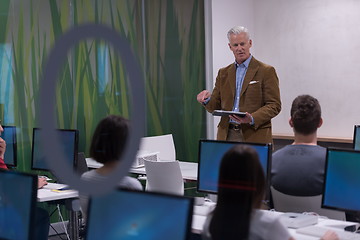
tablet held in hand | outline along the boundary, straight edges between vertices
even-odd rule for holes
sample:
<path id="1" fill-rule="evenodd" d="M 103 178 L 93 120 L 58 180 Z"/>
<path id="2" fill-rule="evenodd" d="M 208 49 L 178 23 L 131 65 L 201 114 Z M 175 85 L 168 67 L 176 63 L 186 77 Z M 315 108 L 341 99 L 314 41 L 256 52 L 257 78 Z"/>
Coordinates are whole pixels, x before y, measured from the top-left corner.
<path id="1" fill-rule="evenodd" d="M 229 111 L 221 110 L 214 110 L 212 113 L 213 116 L 224 116 L 235 115 L 241 117 L 245 117 L 246 115 L 246 113 L 244 112 Z"/>

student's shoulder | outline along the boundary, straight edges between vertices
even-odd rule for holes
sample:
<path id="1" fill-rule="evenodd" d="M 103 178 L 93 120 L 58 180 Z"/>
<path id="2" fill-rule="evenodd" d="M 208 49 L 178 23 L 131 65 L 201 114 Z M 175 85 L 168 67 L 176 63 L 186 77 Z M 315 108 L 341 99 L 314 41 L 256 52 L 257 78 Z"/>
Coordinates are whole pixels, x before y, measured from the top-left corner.
<path id="1" fill-rule="evenodd" d="M 260 210 L 256 210 L 255 213 L 255 220 L 254 218 L 255 222 L 251 222 L 257 226 L 257 234 L 261 235 L 260 238 L 263 239 L 288 239 L 290 238 L 290 234 L 286 228 L 281 222 L 280 217 L 280 215 L 270 211 Z"/>
<path id="2" fill-rule="evenodd" d="M 286 153 L 290 150 L 291 150 L 292 146 L 295 146 L 293 145 L 287 145 L 273 152 L 273 157 L 279 155 L 285 154 Z"/>
<path id="3" fill-rule="evenodd" d="M 142 185 L 138 179 L 137 179 L 129 176 L 125 176 L 122 181 L 120 185 L 125 188 L 131 189 L 134 190 L 143 190 L 143 189 Z"/>
<path id="4" fill-rule="evenodd" d="M 86 180 L 92 179 L 97 176 L 98 176 L 98 175 L 95 170 L 92 170 L 85 172 L 81 175 L 81 179 Z"/>

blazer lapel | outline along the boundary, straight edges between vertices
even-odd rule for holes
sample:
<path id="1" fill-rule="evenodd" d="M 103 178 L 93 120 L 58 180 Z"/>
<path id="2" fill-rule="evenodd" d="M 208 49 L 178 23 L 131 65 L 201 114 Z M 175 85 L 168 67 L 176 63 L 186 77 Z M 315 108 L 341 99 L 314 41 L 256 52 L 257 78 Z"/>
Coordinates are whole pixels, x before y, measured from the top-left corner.
<path id="1" fill-rule="evenodd" d="M 256 73 L 257 72 L 259 67 L 257 61 L 254 57 L 252 57 L 244 79 L 241 91 L 240 96 L 241 97 L 247 88 L 249 84 L 254 77 Z"/>

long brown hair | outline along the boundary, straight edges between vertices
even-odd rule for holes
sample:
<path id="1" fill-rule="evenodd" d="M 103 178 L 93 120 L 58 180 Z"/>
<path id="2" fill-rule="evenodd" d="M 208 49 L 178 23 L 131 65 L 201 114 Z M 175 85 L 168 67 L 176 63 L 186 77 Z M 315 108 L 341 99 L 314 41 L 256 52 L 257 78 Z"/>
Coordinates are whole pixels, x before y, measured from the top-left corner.
<path id="1" fill-rule="evenodd" d="M 213 217 L 210 224 L 210 232 L 213 240 L 226 239 L 233 239 L 236 235 L 236 239 L 247 239 L 249 234 L 251 215 L 253 209 L 260 207 L 265 191 L 265 179 L 263 170 L 259 161 L 258 155 L 255 149 L 245 145 L 238 145 L 233 147 L 223 156 L 220 167 L 218 186 L 218 198 L 216 207 L 213 213 Z"/>

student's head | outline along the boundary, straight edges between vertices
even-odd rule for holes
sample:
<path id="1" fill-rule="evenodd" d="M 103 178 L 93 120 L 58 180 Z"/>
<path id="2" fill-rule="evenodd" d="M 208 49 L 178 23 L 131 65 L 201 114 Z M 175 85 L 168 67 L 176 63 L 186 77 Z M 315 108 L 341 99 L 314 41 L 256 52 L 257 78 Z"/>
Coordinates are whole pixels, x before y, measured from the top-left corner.
<path id="1" fill-rule="evenodd" d="M 319 103 L 317 99 L 309 95 L 300 95 L 294 99 L 291 109 L 291 117 L 289 122 L 291 127 L 293 127 L 295 132 L 300 134 L 307 135 L 315 133 L 322 123 L 321 112 L 321 108 Z"/>
<path id="2" fill-rule="evenodd" d="M 216 208 L 214 210 L 213 217 L 210 224 L 210 232 L 213 240 L 224 239 L 231 239 L 235 236 L 238 236 L 238 239 L 248 239 L 252 212 L 254 208 L 259 208 L 265 193 L 265 176 L 256 150 L 248 146 L 238 145 L 233 147 L 223 156 L 220 167 L 218 186 L 218 196 Z"/>
<path id="3" fill-rule="evenodd" d="M 105 163 L 119 160 L 125 148 L 129 129 L 129 125 L 128 120 L 120 116 L 114 115 L 109 115 L 100 121 L 96 128 L 91 142 L 90 149 L 90 156 L 97 161 L 101 163 Z"/>
<path id="4" fill-rule="evenodd" d="M 220 167 L 218 186 L 218 200 L 229 202 L 235 201 L 236 205 L 239 199 L 249 198 L 253 208 L 259 207 L 264 196 L 265 188 L 265 176 L 256 150 L 248 146 L 238 145 L 233 147 L 223 156 Z"/>

